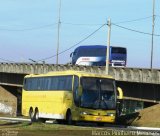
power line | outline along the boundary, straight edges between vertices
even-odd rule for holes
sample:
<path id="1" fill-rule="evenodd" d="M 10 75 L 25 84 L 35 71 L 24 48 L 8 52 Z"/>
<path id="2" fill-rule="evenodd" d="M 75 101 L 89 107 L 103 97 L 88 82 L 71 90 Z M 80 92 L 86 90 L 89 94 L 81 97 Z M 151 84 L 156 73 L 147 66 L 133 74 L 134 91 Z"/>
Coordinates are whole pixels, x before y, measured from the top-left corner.
<path id="1" fill-rule="evenodd" d="M 11 63 L 15 63 L 15 61 L 8 60 L 3 58 L 0 58 L 0 60 Z"/>
<path id="2" fill-rule="evenodd" d="M 149 35 L 153 35 L 150 33 L 144 32 L 136 30 L 122 26 L 112 23 L 112 25 L 116 26 L 120 28 L 124 29 L 138 33 Z M 159 34 L 154 34 L 154 36 L 160 36 Z"/>
<path id="3" fill-rule="evenodd" d="M 146 16 L 148 17 L 139 18 L 131 20 L 122 21 L 120 22 L 116 22 L 116 24 L 128 23 L 133 22 L 144 20 L 145 20 L 153 17 L 151 16 Z"/>
<path id="4" fill-rule="evenodd" d="M 103 27 L 108 24 L 104 24 L 102 25 L 97 29 L 90 34 L 86 37 L 77 43 L 65 50 L 60 52 L 58 55 L 60 55 L 64 53 L 78 45 L 86 40 L 90 37 L 97 32 Z M 49 57 L 47 57 L 43 59 L 37 60 L 39 63 L 39 61 L 43 61 L 53 58 L 57 56 L 57 54 L 53 55 Z"/>
<path id="5" fill-rule="evenodd" d="M 60 22 L 63 24 L 68 25 L 81 26 L 99 26 L 104 24 L 80 24 L 65 22 L 67 23 L 64 22 Z"/>
<path id="6" fill-rule="evenodd" d="M 36 27 L 29 28 L 23 29 L 7 29 L 3 28 L 5 29 L 1 28 L 0 29 L 0 30 L 11 31 L 28 31 L 32 30 L 41 29 L 48 27 L 51 27 L 57 24 L 58 23 L 52 23 L 54 24 L 50 24 Z"/>
<path id="7" fill-rule="evenodd" d="M 118 22 L 115 23 L 117 24 L 127 23 L 134 22 L 144 20 L 151 18 L 152 18 L 152 16 L 148 16 L 146 17 L 140 18 L 129 20 Z M 102 24 L 79 24 L 66 22 L 61 22 L 62 24 L 71 25 L 84 26 L 93 26 L 104 25 Z"/>
<path id="8" fill-rule="evenodd" d="M 29 28 L 23 29 L 10 29 L 0 28 L 0 30 L 9 31 L 28 31 L 32 30 L 41 29 L 48 27 L 51 27 L 57 25 L 57 23 L 51 23 L 53 24 L 49 24 L 36 27 Z M 146 16 L 148 17 L 139 18 L 131 20 L 123 21 L 114 23 L 117 24 L 128 23 L 138 21 L 145 20 L 152 17 L 153 16 Z M 61 22 L 61 24 L 69 25 L 82 26 L 99 26 L 104 24 L 83 24 L 85 23 L 80 24 L 65 22 Z M 155 15 L 155 16 L 160 17 L 159 15 Z"/>

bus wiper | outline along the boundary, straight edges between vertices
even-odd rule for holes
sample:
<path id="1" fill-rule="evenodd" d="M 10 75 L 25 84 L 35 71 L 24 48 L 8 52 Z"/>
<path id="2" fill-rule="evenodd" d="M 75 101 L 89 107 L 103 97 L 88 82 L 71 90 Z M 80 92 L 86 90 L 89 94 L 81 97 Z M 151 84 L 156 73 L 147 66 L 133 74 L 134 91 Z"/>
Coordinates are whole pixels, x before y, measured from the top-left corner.
<path id="1" fill-rule="evenodd" d="M 100 100 L 98 98 L 96 101 L 95 100 L 91 106 L 92 108 L 96 109 L 100 107 Z"/>
<path id="2" fill-rule="evenodd" d="M 108 105 L 106 100 L 104 99 L 99 99 L 101 100 L 98 99 L 94 102 L 93 103 L 91 106 L 92 108 L 97 109 L 108 109 Z M 102 103 L 103 101 L 104 105 Z"/>
<path id="3" fill-rule="evenodd" d="M 106 110 L 107 108 L 108 110 L 108 104 L 106 100 L 102 98 L 104 97 L 102 96 L 101 102 L 104 102 Z"/>

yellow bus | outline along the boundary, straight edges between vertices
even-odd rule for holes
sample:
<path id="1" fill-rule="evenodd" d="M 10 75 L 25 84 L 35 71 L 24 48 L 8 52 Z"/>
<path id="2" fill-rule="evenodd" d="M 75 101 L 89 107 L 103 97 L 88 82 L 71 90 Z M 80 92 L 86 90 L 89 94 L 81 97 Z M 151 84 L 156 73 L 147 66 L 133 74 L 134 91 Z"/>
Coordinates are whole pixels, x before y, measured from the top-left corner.
<path id="1" fill-rule="evenodd" d="M 58 121 L 58 122 L 65 121 L 69 124 L 71 124 L 75 121 L 103 122 L 114 123 L 116 119 L 117 107 L 117 88 L 114 79 L 110 76 L 103 74 L 97 74 L 82 72 L 83 71 L 66 70 L 68 71 L 54 72 L 50 72 L 46 74 L 34 75 L 33 74 L 25 76 L 24 80 L 24 84 L 22 94 L 22 115 L 30 117 L 32 121 L 36 121 L 40 119 L 44 121 L 48 119 L 54 119 Z M 122 92 L 119 88 L 120 96 L 122 99 Z"/>

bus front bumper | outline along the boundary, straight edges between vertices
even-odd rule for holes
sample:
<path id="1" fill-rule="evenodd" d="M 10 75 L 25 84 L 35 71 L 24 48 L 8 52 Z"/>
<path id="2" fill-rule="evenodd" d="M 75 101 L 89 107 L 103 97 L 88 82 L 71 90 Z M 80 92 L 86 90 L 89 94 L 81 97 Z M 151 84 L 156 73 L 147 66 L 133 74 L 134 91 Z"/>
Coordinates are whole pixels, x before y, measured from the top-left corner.
<path id="1" fill-rule="evenodd" d="M 80 119 L 81 121 L 85 121 L 98 122 L 103 122 L 114 123 L 115 121 L 115 116 L 105 116 L 91 115 L 80 115 Z"/>

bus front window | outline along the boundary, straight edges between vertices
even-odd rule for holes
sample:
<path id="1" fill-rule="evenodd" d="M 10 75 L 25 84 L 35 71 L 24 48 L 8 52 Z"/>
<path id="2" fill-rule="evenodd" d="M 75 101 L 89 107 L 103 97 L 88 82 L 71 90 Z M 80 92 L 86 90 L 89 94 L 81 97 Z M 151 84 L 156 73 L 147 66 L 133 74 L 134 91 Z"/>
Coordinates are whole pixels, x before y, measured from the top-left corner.
<path id="1" fill-rule="evenodd" d="M 115 109 L 116 107 L 115 90 L 115 84 L 114 80 L 102 78 L 95 78 L 87 77 L 83 77 L 81 80 L 81 82 L 83 90 L 81 98 L 81 107 L 95 109 Z"/>

